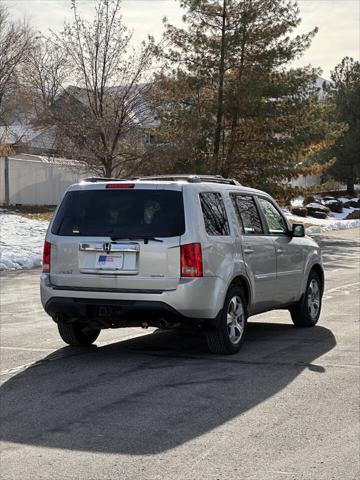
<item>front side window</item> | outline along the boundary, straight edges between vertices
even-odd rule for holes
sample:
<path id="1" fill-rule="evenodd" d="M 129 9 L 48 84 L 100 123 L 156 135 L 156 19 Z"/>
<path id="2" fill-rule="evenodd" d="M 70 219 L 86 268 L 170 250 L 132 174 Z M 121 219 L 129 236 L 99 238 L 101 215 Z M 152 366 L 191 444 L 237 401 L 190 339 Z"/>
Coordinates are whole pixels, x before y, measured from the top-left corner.
<path id="1" fill-rule="evenodd" d="M 265 217 L 267 224 L 269 233 L 274 235 L 279 234 L 286 234 L 288 230 L 286 223 L 284 219 L 280 213 L 273 204 L 269 201 L 265 199 L 260 197 L 258 198 L 261 209 Z"/>
<path id="2" fill-rule="evenodd" d="M 260 217 L 256 206 L 253 198 L 250 196 L 234 194 L 232 198 L 236 211 L 243 228 L 245 234 L 255 235 L 262 234 L 263 230 Z"/>
<path id="3" fill-rule="evenodd" d="M 229 224 L 224 204 L 222 197 L 220 193 L 212 192 L 206 193 L 200 193 L 200 200 L 205 224 L 205 228 L 208 235 L 215 236 L 226 236 L 230 234 Z"/>

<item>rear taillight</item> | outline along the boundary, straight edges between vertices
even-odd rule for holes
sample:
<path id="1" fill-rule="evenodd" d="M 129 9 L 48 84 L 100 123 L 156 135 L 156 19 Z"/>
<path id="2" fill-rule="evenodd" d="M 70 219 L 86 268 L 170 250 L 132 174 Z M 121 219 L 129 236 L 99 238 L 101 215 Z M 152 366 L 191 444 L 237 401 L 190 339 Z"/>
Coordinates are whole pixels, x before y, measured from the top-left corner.
<path id="1" fill-rule="evenodd" d="M 43 273 L 48 273 L 50 272 L 51 258 L 51 243 L 46 240 L 45 239 L 43 250 L 43 259 L 42 263 L 43 269 Z"/>
<path id="2" fill-rule="evenodd" d="M 132 183 L 109 183 L 106 185 L 106 189 L 130 189 L 134 188 L 135 185 Z"/>
<path id="3" fill-rule="evenodd" d="M 181 277 L 202 277 L 203 275 L 202 255 L 201 244 L 199 243 L 191 243 L 180 246 L 181 265 Z"/>

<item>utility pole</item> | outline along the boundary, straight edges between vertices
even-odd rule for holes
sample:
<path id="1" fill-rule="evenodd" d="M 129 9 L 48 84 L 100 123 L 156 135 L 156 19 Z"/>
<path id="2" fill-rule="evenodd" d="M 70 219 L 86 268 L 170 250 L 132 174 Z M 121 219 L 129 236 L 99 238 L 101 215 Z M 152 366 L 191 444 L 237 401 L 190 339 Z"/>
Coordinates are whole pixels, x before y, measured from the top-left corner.
<path id="1" fill-rule="evenodd" d="M 5 160 L 4 165 L 4 173 L 5 193 L 5 205 L 8 206 L 10 202 L 10 198 L 9 179 L 9 160 L 8 156 L 5 156 L 4 159 Z"/>

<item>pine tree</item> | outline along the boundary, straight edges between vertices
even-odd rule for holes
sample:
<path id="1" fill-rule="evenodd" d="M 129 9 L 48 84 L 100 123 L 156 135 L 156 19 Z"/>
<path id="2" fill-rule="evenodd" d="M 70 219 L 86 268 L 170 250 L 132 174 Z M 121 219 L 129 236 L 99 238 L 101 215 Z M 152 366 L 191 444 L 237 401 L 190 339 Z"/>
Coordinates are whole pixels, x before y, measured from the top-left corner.
<path id="1" fill-rule="evenodd" d="M 175 157 L 174 141 L 178 146 L 186 137 L 190 143 L 194 136 L 186 134 L 197 124 L 203 139 L 197 139 L 197 165 L 201 157 L 203 168 L 209 173 L 219 173 L 236 176 L 240 180 L 252 185 L 265 187 L 269 190 L 280 184 L 284 185 L 301 171 L 312 174 L 315 165 L 298 165 L 318 148 L 322 148 L 335 138 L 330 123 L 318 121 L 321 108 L 315 86 L 315 79 L 319 72 L 310 68 L 290 70 L 286 66 L 308 48 L 317 29 L 303 35 L 294 35 L 294 31 L 300 22 L 299 10 L 294 0 L 183 0 L 180 5 L 188 11 L 184 16 L 184 28 L 179 28 L 166 24 L 166 40 L 170 47 L 164 54 L 170 63 L 158 86 L 162 96 L 167 97 L 166 85 L 180 82 L 183 86 L 177 90 L 177 99 L 174 87 L 171 102 L 160 107 L 158 113 L 162 126 L 166 110 L 165 126 L 174 125 L 170 138 L 165 134 L 163 140 Z M 204 121 L 198 123 L 199 111 Z M 191 101 L 185 101 L 183 91 Z M 160 127 L 160 137 L 165 131 Z"/>
<path id="2" fill-rule="evenodd" d="M 334 156 L 335 162 L 330 171 L 335 178 L 346 183 L 348 192 L 350 194 L 354 193 L 354 186 L 356 182 L 360 181 L 360 62 L 346 56 L 340 64 L 336 66 L 331 76 L 333 84 L 330 88 L 330 93 L 334 102 L 335 114 L 336 120 L 343 122 L 347 125 L 347 130 L 339 137 L 329 153 Z"/>
<path id="3" fill-rule="evenodd" d="M 315 81 L 317 72 L 311 69 L 297 69 L 287 71 L 271 72 L 266 79 L 247 89 L 246 103 L 235 112 L 237 123 L 234 129 L 234 114 L 229 114 L 230 132 L 229 151 L 225 158 L 223 174 L 235 176 L 243 182 L 271 192 L 280 198 L 284 198 L 290 180 L 300 175 L 309 175 L 321 173 L 329 168 L 329 163 L 317 164 L 316 155 L 335 141 L 339 134 L 341 125 L 327 119 L 328 104 L 320 101 Z"/>
<path id="4" fill-rule="evenodd" d="M 152 133 L 156 139 L 156 144 L 150 146 L 147 158 L 142 165 L 142 173 L 151 174 L 155 171 L 163 173 L 172 173 L 176 172 L 187 173 L 208 173 L 213 153 L 213 145 L 210 139 L 213 133 L 214 122 L 209 113 L 209 105 L 212 101 L 213 90 L 200 82 L 194 77 L 190 77 L 179 71 L 172 76 L 160 74 L 155 77 L 154 87 L 149 101 L 157 115 L 159 122 L 159 127 L 154 128 Z"/>

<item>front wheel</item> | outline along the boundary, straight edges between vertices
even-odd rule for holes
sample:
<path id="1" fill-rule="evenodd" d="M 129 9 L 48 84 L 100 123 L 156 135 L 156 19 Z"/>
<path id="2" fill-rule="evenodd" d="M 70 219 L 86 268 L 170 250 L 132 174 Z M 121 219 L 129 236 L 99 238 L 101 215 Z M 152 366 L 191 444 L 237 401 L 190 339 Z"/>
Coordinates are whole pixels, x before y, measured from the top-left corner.
<path id="1" fill-rule="evenodd" d="M 294 324 L 298 327 L 308 327 L 316 325 L 320 316 L 322 301 L 322 286 L 320 278 L 316 272 L 312 271 L 309 276 L 304 297 L 298 304 L 290 309 L 290 313 Z"/>
<path id="2" fill-rule="evenodd" d="M 98 337 L 100 333 L 100 329 L 92 329 L 78 325 L 72 324 L 67 324 L 63 322 L 58 322 L 58 330 L 61 337 L 64 342 L 72 346 L 90 346 Z"/>
<path id="3" fill-rule="evenodd" d="M 233 354 L 239 351 L 243 343 L 247 324 L 247 317 L 246 304 L 243 292 L 241 288 L 237 286 L 233 286 L 229 290 L 226 297 L 223 308 L 219 314 L 219 322 L 217 328 L 206 333 L 208 348 L 212 353 L 221 354 Z"/>

